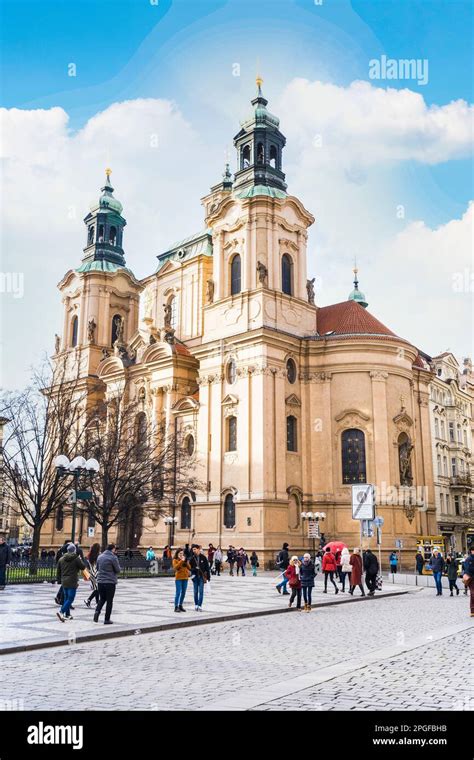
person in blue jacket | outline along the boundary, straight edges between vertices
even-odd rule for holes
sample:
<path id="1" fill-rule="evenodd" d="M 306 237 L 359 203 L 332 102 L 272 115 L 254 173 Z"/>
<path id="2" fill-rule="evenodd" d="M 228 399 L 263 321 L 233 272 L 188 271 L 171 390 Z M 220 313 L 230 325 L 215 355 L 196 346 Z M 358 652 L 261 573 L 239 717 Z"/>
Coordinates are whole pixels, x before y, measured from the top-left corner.
<path id="1" fill-rule="evenodd" d="M 397 571 L 398 559 L 397 553 L 394 550 L 390 555 L 389 559 L 390 567 L 390 572 L 395 575 Z"/>

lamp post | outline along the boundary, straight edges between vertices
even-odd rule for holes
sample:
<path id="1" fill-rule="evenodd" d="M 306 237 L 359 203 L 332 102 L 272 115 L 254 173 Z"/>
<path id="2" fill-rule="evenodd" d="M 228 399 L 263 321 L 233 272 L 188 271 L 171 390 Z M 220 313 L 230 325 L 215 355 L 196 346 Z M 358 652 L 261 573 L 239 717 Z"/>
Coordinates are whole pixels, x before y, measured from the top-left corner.
<path id="1" fill-rule="evenodd" d="M 174 526 L 177 524 L 178 520 L 175 516 L 166 516 L 164 519 L 164 523 L 168 526 L 169 530 L 169 545 L 171 550 L 173 545 L 174 535 Z"/>
<path id="2" fill-rule="evenodd" d="M 54 464 L 57 470 L 58 477 L 62 477 L 69 476 L 73 478 L 73 488 L 72 501 L 73 507 L 72 516 L 71 543 L 75 543 L 76 521 L 76 514 L 79 485 L 79 479 L 81 475 L 89 475 L 91 479 L 99 470 L 99 464 L 97 460 L 93 458 L 87 460 L 81 456 L 77 456 L 71 462 L 66 455 L 60 455 L 55 458 Z M 92 495 L 90 492 L 85 492 L 89 495 L 83 498 L 91 499 Z"/>
<path id="3" fill-rule="evenodd" d="M 315 562 L 315 538 L 320 537 L 319 522 L 324 521 L 326 517 L 326 513 L 322 512 L 314 512 L 311 511 L 307 512 L 302 512 L 301 515 L 303 521 L 308 520 L 308 535 L 312 540 L 313 558 Z"/>

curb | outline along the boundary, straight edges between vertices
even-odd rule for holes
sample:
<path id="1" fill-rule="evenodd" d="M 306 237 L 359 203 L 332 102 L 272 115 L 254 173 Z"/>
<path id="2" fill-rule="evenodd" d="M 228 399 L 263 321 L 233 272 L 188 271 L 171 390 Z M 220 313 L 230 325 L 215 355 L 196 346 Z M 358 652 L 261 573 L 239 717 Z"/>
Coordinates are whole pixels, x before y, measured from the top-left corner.
<path id="1" fill-rule="evenodd" d="M 112 630 L 108 627 L 107 631 L 87 634 L 79 634 L 74 637 L 74 645 L 89 642 L 100 641 L 137 635 L 167 631 L 226 622 L 263 617 L 266 616 L 296 612 L 296 608 L 287 608 L 280 608 L 230 614 L 201 619 L 196 619 L 173 623 L 164 623 L 142 627 L 129 627 L 119 630 Z M 7 645 L 0 648 L 0 656 L 43 649 L 47 649 L 71 645 L 70 638 L 51 640 L 37 640 L 33 642 L 19 645 Z M 380 593 L 374 597 L 360 596 L 356 598 L 340 600 L 328 603 L 321 603 L 312 605 L 312 609 L 320 609 L 347 604 L 366 602 L 384 598 L 390 598 L 423 590 L 414 588 L 390 593 Z"/>

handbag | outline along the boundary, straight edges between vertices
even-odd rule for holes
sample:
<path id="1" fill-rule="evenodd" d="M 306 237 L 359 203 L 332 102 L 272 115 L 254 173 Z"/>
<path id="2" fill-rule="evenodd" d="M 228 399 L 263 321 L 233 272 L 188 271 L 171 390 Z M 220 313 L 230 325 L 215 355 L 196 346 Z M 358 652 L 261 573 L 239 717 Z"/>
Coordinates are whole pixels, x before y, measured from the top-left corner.
<path id="1" fill-rule="evenodd" d="M 87 569 L 83 569 L 82 572 L 83 577 L 85 581 L 89 581 L 90 579 L 90 573 Z"/>

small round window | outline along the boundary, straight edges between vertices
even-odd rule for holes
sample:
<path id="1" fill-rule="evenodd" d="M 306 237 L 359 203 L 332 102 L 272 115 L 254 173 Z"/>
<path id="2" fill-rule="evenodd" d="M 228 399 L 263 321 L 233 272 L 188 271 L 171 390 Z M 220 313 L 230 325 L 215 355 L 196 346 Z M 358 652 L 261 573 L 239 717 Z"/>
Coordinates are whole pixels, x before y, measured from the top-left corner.
<path id="1" fill-rule="evenodd" d="M 195 443 L 193 435 L 189 435 L 186 440 L 185 448 L 188 455 L 191 456 L 193 455 L 195 447 Z"/>
<path id="2" fill-rule="evenodd" d="M 288 359 L 286 365 L 287 377 L 288 381 L 292 384 L 296 381 L 297 377 L 297 372 L 296 365 L 293 359 Z"/>
<path id="3" fill-rule="evenodd" d="M 226 376 L 227 382 L 230 384 L 234 384 L 234 383 L 236 379 L 236 365 L 235 361 L 232 359 L 227 363 Z"/>

